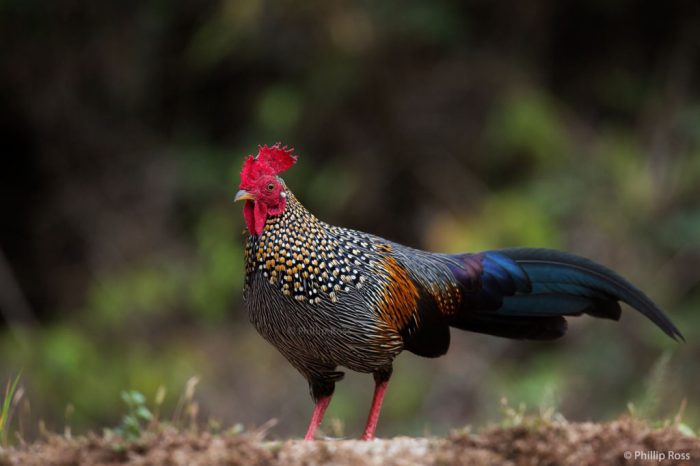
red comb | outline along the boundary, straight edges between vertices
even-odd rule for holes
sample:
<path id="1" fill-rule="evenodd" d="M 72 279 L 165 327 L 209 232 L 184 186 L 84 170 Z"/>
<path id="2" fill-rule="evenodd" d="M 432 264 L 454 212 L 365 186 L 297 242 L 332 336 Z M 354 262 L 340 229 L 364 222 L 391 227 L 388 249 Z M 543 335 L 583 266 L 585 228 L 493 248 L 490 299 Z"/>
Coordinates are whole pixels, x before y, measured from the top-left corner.
<path id="1" fill-rule="evenodd" d="M 259 147 L 259 152 L 256 160 L 259 162 L 263 162 L 273 169 L 274 173 L 277 174 L 284 172 L 293 166 L 297 160 L 297 156 L 292 155 L 294 149 L 286 146 L 281 146 L 281 142 L 269 147 L 265 146 Z"/>
<path id="2" fill-rule="evenodd" d="M 246 158 L 241 173 L 241 186 L 251 184 L 257 179 L 265 175 L 275 176 L 291 168 L 297 160 L 297 156 L 292 155 L 294 149 L 281 146 L 281 142 L 269 147 L 265 145 L 259 147 L 258 155 L 254 157 L 251 155 Z"/>

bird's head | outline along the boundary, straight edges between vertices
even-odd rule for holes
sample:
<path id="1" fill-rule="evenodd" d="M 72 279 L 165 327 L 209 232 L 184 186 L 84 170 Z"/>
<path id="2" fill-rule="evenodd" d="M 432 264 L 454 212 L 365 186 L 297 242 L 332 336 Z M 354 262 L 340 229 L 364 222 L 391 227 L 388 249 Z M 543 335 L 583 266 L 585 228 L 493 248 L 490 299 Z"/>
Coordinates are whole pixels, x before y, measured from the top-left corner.
<path id="1" fill-rule="evenodd" d="M 279 143 L 269 147 L 265 145 L 259 148 L 257 156 L 249 155 L 244 162 L 241 174 L 240 189 L 235 197 L 236 201 L 245 200 L 244 216 L 248 230 L 253 235 L 261 235 L 268 217 L 281 214 L 286 206 L 286 197 L 285 186 L 282 180 L 278 175 L 292 167 L 298 158 L 292 154 L 293 150 Z"/>

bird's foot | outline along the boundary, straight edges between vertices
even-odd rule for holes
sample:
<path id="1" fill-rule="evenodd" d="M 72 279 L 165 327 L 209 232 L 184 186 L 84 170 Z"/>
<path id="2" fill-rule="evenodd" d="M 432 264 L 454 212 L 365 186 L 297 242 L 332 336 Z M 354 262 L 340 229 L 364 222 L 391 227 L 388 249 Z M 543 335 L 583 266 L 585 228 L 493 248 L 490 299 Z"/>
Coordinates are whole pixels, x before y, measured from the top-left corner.
<path id="1" fill-rule="evenodd" d="M 316 403 L 309 425 L 307 432 L 304 438 L 305 442 L 306 441 L 314 440 L 316 431 L 322 420 L 326 409 L 331 401 L 331 396 L 327 396 L 319 399 Z"/>
<path id="2" fill-rule="evenodd" d="M 360 440 L 364 441 L 368 441 L 373 440 L 375 439 L 374 434 L 374 433 L 369 432 L 365 432 L 360 438 Z"/>
<path id="3" fill-rule="evenodd" d="M 374 439 L 376 429 L 382 404 L 383 397 L 388 386 L 388 380 L 384 380 L 382 381 L 378 381 L 375 386 L 375 391 L 372 404 L 365 429 L 363 434 L 360 440 L 370 440 Z"/>

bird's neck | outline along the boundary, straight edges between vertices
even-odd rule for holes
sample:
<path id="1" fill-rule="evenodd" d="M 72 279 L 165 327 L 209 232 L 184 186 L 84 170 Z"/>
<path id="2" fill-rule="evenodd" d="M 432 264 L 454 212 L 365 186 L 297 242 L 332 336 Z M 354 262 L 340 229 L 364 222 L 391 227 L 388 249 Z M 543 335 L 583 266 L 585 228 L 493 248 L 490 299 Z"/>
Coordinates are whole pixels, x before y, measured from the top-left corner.
<path id="1" fill-rule="evenodd" d="M 361 287 L 367 277 L 359 271 L 369 267 L 372 257 L 370 250 L 374 249 L 372 237 L 355 231 L 332 226 L 320 221 L 303 207 L 290 192 L 284 213 L 268 219 L 261 235 L 249 237 L 246 249 L 246 286 L 250 286 L 253 277 L 258 274 L 285 295 L 314 304 L 326 298 L 335 303 L 340 294 Z"/>
<path id="2" fill-rule="evenodd" d="M 326 234 L 324 224 L 320 221 L 303 206 L 291 192 L 287 190 L 287 201 L 284 209 L 279 215 L 271 215 L 267 219 L 260 235 L 250 234 L 246 246 L 246 260 L 247 272 L 252 272 L 267 260 L 272 259 L 279 260 L 283 257 L 289 256 L 289 260 L 296 262 L 296 256 L 312 254 L 311 250 L 318 239 Z"/>
<path id="3" fill-rule="evenodd" d="M 269 215 L 264 226 L 262 233 L 258 236 L 261 240 L 286 234 L 288 237 L 291 232 L 299 234 L 307 233 L 306 227 L 320 223 L 318 219 L 306 209 L 290 190 L 286 190 L 286 203 L 282 212 L 276 215 Z"/>

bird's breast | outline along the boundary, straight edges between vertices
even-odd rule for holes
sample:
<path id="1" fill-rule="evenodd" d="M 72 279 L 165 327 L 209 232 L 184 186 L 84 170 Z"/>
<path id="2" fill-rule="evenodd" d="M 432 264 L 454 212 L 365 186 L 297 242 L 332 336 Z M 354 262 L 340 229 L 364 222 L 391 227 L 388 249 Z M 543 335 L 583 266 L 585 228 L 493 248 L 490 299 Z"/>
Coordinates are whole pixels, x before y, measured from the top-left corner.
<path id="1" fill-rule="evenodd" d="M 264 275 L 256 271 L 250 278 L 250 284 L 245 293 L 245 302 L 250 320 L 258 332 L 275 346 L 290 360 L 310 365 L 323 364 L 344 366 L 356 371 L 371 372 L 377 368 L 386 366 L 404 348 L 399 334 L 386 327 L 369 308 L 363 296 L 356 293 L 345 293 L 335 302 L 325 299 L 312 305 L 306 301 L 300 301 L 291 296 L 284 295 L 275 285 L 271 285 Z"/>

